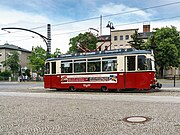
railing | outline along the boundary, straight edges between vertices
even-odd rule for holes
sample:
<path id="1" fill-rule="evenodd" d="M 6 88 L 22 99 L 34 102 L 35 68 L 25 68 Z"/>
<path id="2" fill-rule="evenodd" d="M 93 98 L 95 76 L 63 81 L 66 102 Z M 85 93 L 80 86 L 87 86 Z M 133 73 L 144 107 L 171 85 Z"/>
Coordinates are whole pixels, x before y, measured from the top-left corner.
<path id="1" fill-rule="evenodd" d="M 164 80 L 165 85 L 169 84 L 174 87 L 180 87 L 180 75 L 167 75 L 169 76 L 165 76 L 164 79 L 161 80 Z"/>

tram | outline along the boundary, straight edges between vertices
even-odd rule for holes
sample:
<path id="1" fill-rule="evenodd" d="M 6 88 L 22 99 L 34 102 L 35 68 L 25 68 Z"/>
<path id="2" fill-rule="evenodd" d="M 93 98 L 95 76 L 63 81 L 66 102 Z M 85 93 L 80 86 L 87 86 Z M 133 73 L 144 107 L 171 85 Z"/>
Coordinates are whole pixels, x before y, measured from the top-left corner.
<path id="1" fill-rule="evenodd" d="M 64 90 L 66 89 L 70 91 L 83 90 L 91 89 L 89 90 L 100 90 L 104 92 L 115 90 L 115 91 L 136 90 L 146 91 L 155 90 L 161 88 L 161 84 L 157 82 L 155 75 L 155 62 L 153 53 L 151 51 L 143 50 L 137 50 L 129 48 L 129 49 L 110 50 L 84 53 L 64 55 L 58 56 L 58 58 L 50 58 L 45 61 L 45 66 L 46 68 L 44 78 L 44 88 L 49 88 L 51 89 Z"/>

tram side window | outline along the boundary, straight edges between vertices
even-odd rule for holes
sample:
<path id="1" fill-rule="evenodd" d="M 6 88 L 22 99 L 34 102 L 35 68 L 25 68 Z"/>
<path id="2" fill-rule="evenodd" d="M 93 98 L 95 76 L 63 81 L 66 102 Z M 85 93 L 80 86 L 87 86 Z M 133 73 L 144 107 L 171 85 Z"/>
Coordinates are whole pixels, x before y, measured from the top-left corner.
<path id="1" fill-rule="evenodd" d="M 146 62 L 146 57 L 143 55 L 139 55 L 138 58 L 138 70 L 146 70 L 146 65 L 147 67 Z"/>
<path id="2" fill-rule="evenodd" d="M 61 73 L 72 73 L 72 61 L 62 61 L 61 64 Z"/>
<path id="3" fill-rule="evenodd" d="M 88 72 L 100 72 L 101 70 L 101 63 L 100 59 L 88 59 L 88 64 L 87 62 L 88 68 Z"/>
<path id="4" fill-rule="evenodd" d="M 117 71 L 117 58 L 115 57 L 111 57 L 113 58 L 103 58 L 102 61 L 102 71 Z"/>
<path id="5" fill-rule="evenodd" d="M 135 56 L 127 56 L 127 70 L 130 71 L 134 71 L 135 69 Z"/>
<path id="6" fill-rule="evenodd" d="M 50 62 L 46 63 L 45 68 L 45 74 L 50 74 L 50 63 L 48 63 Z"/>
<path id="7" fill-rule="evenodd" d="M 52 71 L 52 74 L 56 74 L 56 62 L 52 62 L 51 65 L 52 69 L 51 67 Z"/>
<path id="8" fill-rule="evenodd" d="M 86 72 L 86 60 L 75 60 L 74 63 L 74 72 Z"/>

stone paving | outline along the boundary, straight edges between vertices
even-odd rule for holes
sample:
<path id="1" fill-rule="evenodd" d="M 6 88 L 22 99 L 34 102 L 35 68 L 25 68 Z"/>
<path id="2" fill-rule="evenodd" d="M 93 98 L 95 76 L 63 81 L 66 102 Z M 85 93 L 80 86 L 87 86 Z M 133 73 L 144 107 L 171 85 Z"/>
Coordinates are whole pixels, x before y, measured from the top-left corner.
<path id="1" fill-rule="evenodd" d="M 176 96 L 171 96 L 158 92 L 159 95 L 148 93 L 135 94 L 127 93 L 126 94 L 120 93 L 112 93 L 78 92 L 73 93 L 65 92 L 51 92 L 49 91 L 45 92 L 39 91 L 38 93 L 26 92 L 0 92 L 0 135 L 12 134 L 13 135 L 47 135 L 45 134 L 52 135 L 180 135 L 180 97 L 178 93 Z M 126 117 L 130 117 L 131 116 L 141 116 L 148 117 L 149 121 L 142 123 L 129 123 L 122 120 Z"/>

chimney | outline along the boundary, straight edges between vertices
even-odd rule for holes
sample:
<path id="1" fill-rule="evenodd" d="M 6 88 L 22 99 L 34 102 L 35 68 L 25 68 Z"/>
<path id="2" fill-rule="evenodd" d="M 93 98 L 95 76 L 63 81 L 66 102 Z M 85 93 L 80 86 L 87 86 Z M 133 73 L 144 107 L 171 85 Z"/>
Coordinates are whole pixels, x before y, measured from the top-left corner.
<path id="1" fill-rule="evenodd" d="M 150 24 L 143 24 L 143 32 L 150 32 Z"/>

